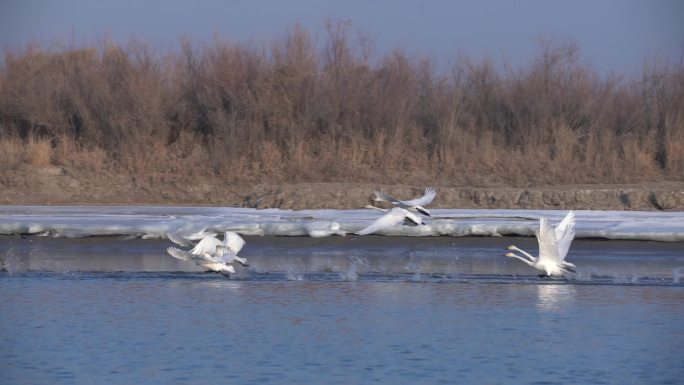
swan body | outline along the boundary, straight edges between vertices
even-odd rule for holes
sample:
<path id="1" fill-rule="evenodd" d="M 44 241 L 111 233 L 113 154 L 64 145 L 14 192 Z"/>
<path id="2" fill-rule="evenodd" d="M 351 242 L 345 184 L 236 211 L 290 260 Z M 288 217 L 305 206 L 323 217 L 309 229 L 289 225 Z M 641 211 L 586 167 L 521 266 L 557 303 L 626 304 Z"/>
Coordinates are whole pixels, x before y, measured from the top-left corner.
<path id="1" fill-rule="evenodd" d="M 227 230 L 224 234 L 223 242 L 213 235 L 208 235 L 201 239 L 199 243 L 189 251 L 185 251 L 174 247 L 170 247 L 166 250 L 170 255 L 180 260 L 190 260 L 200 266 L 215 272 L 231 274 L 235 272 L 233 265 L 236 261 L 244 266 L 248 266 L 246 258 L 237 257 L 237 253 L 244 247 L 245 243 L 241 236 L 236 233 Z"/>
<path id="2" fill-rule="evenodd" d="M 191 261 L 199 266 L 218 273 L 231 274 L 235 273 L 235 269 L 230 263 L 232 259 L 230 256 L 225 260 L 221 257 L 217 257 L 213 256 L 208 253 L 196 254 L 173 247 L 168 247 L 167 251 L 170 255 L 180 260 Z"/>
<path id="3" fill-rule="evenodd" d="M 317 221 L 316 222 L 312 222 L 305 225 L 305 230 L 308 235 L 313 238 L 317 238 L 326 237 L 334 235 L 346 236 L 347 232 L 342 229 L 340 223 L 335 221 L 331 222 Z"/>
<path id="4" fill-rule="evenodd" d="M 575 216 L 573 211 L 570 211 L 559 224 L 556 228 L 553 228 L 545 217 L 540 217 L 540 226 L 537 234 L 537 238 L 539 245 L 539 256 L 535 257 L 523 250 L 513 245 L 506 249 L 519 252 L 521 256 L 512 252 L 506 253 L 505 256 L 516 258 L 542 272 L 541 277 L 552 276 L 561 276 L 565 273 L 575 271 L 575 265 L 565 261 L 570 245 L 575 235 Z"/>
<path id="5" fill-rule="evenodd" d="M 421 217 L 406 209 L 399 207 L 395 207 L 389 210 L 382 209 L 371 205 L 365 207 L 385 212 L 385 215 L 384 215 L 365 228 L 356 233 L 359 235 L 367 235 L 373 233 L 402 224 L 406 220 L 407 220 L 417 225 L 423 224 Z"/>
<path id="6" fill-rule="evenodd" d="M 427 187 L 423 196 L 410 200 L 403 201 L 397 199 L 392 196 L 377 190 L 374 191 L 375 195 L 375 201 L 382 201 L 390 203 L 398 207 L 427 216 L 431 216 L 430 212 L 424 207 L 432 202 L 436 195 L 436 190 L 432 187 Z"/>

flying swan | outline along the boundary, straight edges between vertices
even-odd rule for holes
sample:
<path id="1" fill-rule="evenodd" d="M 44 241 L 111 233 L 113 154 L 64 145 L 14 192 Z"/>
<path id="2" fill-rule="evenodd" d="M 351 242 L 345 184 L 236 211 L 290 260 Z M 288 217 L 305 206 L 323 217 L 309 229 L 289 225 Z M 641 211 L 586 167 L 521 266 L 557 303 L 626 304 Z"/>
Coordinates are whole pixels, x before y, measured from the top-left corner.
<path id="1" fill-rule="evenodd" d="M 211 271 L 220 273 L 226 275 L 236 273 L 233 265 L 236 261 L 244 266 L 248 266 L 246 258 L 237 257 L 237 253 L 244 247 L 245 243 L 241 236 L 236 233 L 227 230 L 224 234 L 224 240 L 220 241 L 216 236 L 210 235 L 204 237 L 194 248 L 189 251 L 185 251 L 174 247 L 170 247 L 166 250 L 170 255 L 180 260 L 188 260 L 192 261 L 199 266 L 203 267 Z"/>
<path id="2" fill-rule="evenodd" d="M 432 187 L 427 187 L 423 196 L 415 199 L 404 201 L 399 200 L 390 195 L 377 190 L 374 191 L 375 195 L 374 201 L 382 201 L 390 203 L 396 206 L 413 212 L 417 212 L 426 216 L 431 216 L 430 212 L 423 207 L 431 203 L 435 197 L 437 191 Z"/>
<path id="3" fill-rule="evenodd" d="M 399 207 L 395 207 L 390 210 L 380 208 L 369 205 L 364 207 L 385 212 L 386 214 L 376 220 L 370 225 L 356 233 L 358 235 L 367 235 L 396 226 L 407 220 L 417 225 L 423 224 L 422 219 L 417 215 L 406 209 Z"/>
<path id="4" fill-rule="evenodd" d="M 512 252 L 506 253 L 505 256 L 519 259 L 538 270 L 543 272 L 539 277 L 561 276 L 565 273 L 570 272 L 575 272 L 575 265 L 565 261 L 570 245 L 575 235 L 575 215 L 571 210 L 554 230 L 549 223 L 547 218 L 541 216 L 539 230 L 536 235 L 539 245 L 539 257 L 537 258 L 513 245 L 509 246 L 508 250 L 520 252 L 524 257 L 522 257 Z"/>

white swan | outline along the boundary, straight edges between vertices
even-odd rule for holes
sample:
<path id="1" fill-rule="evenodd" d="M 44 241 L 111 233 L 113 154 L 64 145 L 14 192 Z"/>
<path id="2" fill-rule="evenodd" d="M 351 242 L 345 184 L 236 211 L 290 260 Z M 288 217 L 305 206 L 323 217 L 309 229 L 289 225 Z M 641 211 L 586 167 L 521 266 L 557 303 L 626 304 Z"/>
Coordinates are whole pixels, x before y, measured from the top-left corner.
<path id="1" fill-rule="evenodd" d="M 192 241 L 200 240 L 208 236 L 216 236 L 217 234 L 213 232 L 208 232 L 206 227 L 202 228 L 197 232 L 197 226 L 193 224 L 189 224 L 173 232 L 169 232 L 166 234 L 168 239 L 177 244 L 181 246 L 186 246 L 190 245 Z"/>
<path id="2" fill-rule="evenodd" d="M 398 207 L 414 212 L 418 212 L 426 216 L 431 216 L 430 212 L 422 206 L 430 204 L 436 196 L 436 190 L 432 187 L 426 187 L 424 195 L 415 199 L 404 201 L 399 200 L 389 195 L 378 190 L 374 190 L 375 196 L 375 201 L 384 201 L 392 204 Z"/>
<path id="3" fill-rule="evenodd" d="M 507 250 L 518 251 L 525 257 L 522 257 L 512 252 L 506 253 L 505 256 L 519 259 L 538 270 L 544 272 L 539 277 L 554 276 L 561 276 L 565 273 L 570 272 L 575 272 L 575 265 L 565 261 L 570 245 L 575 235 L 575 215 L 571 210 L 554 230 L 545 217 L 541 217 L 539 230 L 536 235 L 539 245 L 539 257 L 537 258 L 513 245 L 509 246 Z"/>
<path id="4" fill-rule="evenodd" d="M 390 210 L 383 209 L 369 205 L 364 207 L 386 212 L 386 214 L 379 218 L 370 225 L 356 233 L 358 235 L 366 235 L 390 228 L 400 224 L 407 220 L 417 225 L 423 224 L 422 219 L 417 215 L 401 207 L 395 207 Z"/>
<path id="5" fill-rule="evenodd" d="M 167 252 L 172 256 L 180 260 L 190 260 L 200 266 L 215 272 L 232 274 L 236 272 L 232 264 L 236 262 L 248 267 L 246 258 L 237 257 L 237 253 L 244 247 L 245 243 L 241 236 L 236 233 L 227 230 L 224 234 L 224 240 L 220 241 L 217 237 L 212 235 L 204 237 L 194 248 L 189 251 L 185 251 L 174 247 L 167 248 Z"/>

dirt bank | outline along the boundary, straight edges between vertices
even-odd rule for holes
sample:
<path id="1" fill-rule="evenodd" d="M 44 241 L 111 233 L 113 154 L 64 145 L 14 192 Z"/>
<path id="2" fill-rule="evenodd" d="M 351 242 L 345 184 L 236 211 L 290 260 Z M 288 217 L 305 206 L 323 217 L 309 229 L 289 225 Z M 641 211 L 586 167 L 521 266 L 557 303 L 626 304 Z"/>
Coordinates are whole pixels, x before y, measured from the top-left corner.
<path id="1" fill-rule="evenodd" d="M 0 204 L 7 205 L 200 205 L 263 208 L 310 209 L 334 208 L 341 209 L 357 208 L 369 203 L 374 189 L 379 188 L 400 198 L 410 198 L 421 194 L 424 186 L 377 185 L 364 183 L 237 184 L 215 179 L 197 182 L 180 177 L 154 176 L 139 178 L 117 175 L 78 175 L 62 167 L 32 167 L 26 166 L 13 171 L 0 180 L 1 189 Z M 684 181 L 628 185 L 585 185 L 530 187 L 525 188 L 491 187 L 437 186 L 438 194 L 431 207 L 444 208 L 573 209 L 624 210 L 684 210 Z"/>

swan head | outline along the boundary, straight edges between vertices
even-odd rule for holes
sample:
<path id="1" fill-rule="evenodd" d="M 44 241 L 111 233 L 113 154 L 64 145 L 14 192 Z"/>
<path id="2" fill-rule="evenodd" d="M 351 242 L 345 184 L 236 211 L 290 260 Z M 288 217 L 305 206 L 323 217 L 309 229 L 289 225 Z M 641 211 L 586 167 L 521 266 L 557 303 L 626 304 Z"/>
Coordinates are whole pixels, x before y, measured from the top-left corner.
<path id="1" fill-rule="evenodd" d="M 516 248 L 516 246 L 512 245 L 511 245 L 506 248 L 509 250 L 515 250 Z"/>
<path id="2" fill-rule="evenodd" d="M 504 256 L 509 257 L 516 257 L 516 255 L 510 252 L 505 254 L 504 255 Z"/>

